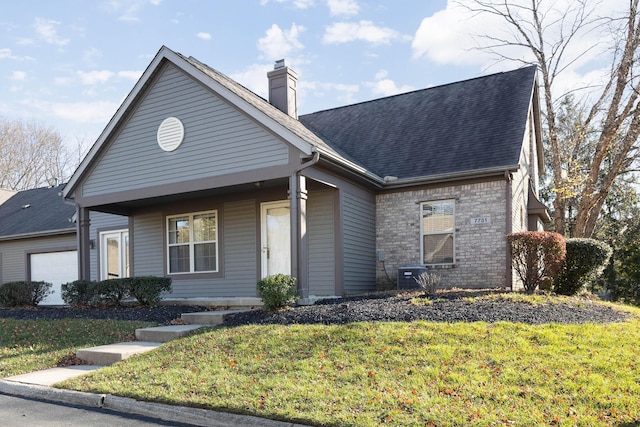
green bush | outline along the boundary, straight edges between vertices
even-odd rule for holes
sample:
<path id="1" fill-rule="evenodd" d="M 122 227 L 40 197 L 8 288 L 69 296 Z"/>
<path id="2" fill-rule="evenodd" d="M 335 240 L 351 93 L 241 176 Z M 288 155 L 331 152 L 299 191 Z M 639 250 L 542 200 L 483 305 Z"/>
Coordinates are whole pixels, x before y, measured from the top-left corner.
<path id="1" fill-rule="evenodd" d="M 122 301 L 126 298 L 130 297 L 130 294 L 128 282 L 128 278 L 119 278 L 115 279 L 109 279 L 100 281 L 96 285 L 96 291 L 94 305 L 102 305 L 110 307 L 116 306 L 120 306 Z"/>
<path id="2" fill-rule="evenodd" d="M 511 248 L 512 256 L 512 264 L 523 284 L 526 292 L 533 293 L 539 286 L 554 280 L 563 264 L 566 254 L 566 247 L 564 237 L 557 233 L 527 231 L 507 234 L 507 240 Z"/>
<path id="3" fill-rule="evenodd" d="M 8 282 L 0 286 L 0 305 L 7 307 L 30 306 L 36 306 L 47 296 L 53 292 L 51 290 L 52 284 L 44 281 L 17 281 L 13 282 Z"/>
<path id="4" fill-rule="evenodd" d="M 64 302 L 72 307 L 91 306 L 96 303 L 97 282 L 93 281 L 78 280 L 67 283 L 61 285 L 61 295 Z"/>
<path id="5" fill-rule="evenodd" d="M 611 294 L 610 296 L 613 301 L 621 301 L 628 304 L 640 307 L 640 285 L 636 282 L 622 279 L 606 282 L 606 288 Z"/>
<path id="6" fill-rule="evenodd" d="M 161 300 L 164 293 L 171 291 L 171 278 L 150 276 L 140 276 L 127 279 L 130 294 L 141 304 L 147 306 L 157 306 Z"/>
<path id="7" fill-rule="evenodd" d="M 291 303 L 295 302 L 297 298 L 296 278 L 289 275 L 277 274 L 265 278 L 258 282 L 257 287 L 258 292 L 263 301 L 265 310 L 270 311 L 276 311 Z"/>
<path id="8" fill-rule="evenodd" d="M 580 291 L 586 283 L 597 278 L 602 273 L 612 253 L 611 247 L 607 244 L 594 239 L 582 238 L 571 238 L 566 240 L 566 257 L 565 262 L 554 282 L 553 292 L 564 295 L 574 295 Z"/>

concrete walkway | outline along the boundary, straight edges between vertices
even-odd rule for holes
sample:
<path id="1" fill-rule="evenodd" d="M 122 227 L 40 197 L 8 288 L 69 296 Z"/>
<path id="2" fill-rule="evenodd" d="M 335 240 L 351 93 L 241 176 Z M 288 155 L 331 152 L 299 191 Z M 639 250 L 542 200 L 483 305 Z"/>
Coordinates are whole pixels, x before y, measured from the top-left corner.
<path id="1" fill-rule="evenodd" d="M 162 343 L 185 335 L 201 327 L 220 324 L 226 315 L 236 311 L 213 311 L 193 317 L 202 323 L 195 325 L 179 325 L 175 327 L 164 326 L 136 331 L 136 336 L 150 334 L 162 341 L 156 342 L 141 341 L 120 343 L 78 350 L 76 356 L 84 360 L 93 360 L 92 365 L 80 365 L 54 368 L 0 379 L 0 393 L 16 396 L 97 408 L 102 408 L 174 422 L 190 424 L 196 426 L 225 427 L 251 426 L 262 427 L 304 427 L 304 425 L 270 420 L 251 416 L 246 416 L 200 409 L 167 405 L 142 401 L 105 394 L 96 394 L 53 388 L 53 384 L 100 369 L 108 365 L 127 358 L 159 347 Z"/>

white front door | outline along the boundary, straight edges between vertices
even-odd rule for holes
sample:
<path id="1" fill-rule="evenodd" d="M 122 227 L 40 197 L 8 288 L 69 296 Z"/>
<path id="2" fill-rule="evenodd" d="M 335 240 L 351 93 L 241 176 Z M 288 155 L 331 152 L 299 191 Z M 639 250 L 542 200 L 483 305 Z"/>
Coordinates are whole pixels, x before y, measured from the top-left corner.
<path id="1" fill-rule="evenodd" d="M 127 230 L 119 230 L 100 233 L 101 247 L 100 245 L 101 257 L 100 272 L 101 280 L 129 277 L 129 236 Z"/>
<path id="2" fill-rule="evenodd" d="M 286 274 L 291 274 L 290 206 L 288 201 L 280 201 L 276 202 L 263 203 L 261 206 L 262 254 L 262 278 L 279 273 Z"/>

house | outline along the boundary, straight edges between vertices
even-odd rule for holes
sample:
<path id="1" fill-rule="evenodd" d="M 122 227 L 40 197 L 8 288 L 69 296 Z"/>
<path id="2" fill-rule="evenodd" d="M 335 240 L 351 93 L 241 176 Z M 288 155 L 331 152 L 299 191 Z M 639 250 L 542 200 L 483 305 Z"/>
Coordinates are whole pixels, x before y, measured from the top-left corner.
<path id="1" fill-rule="evenodd" d="M 90 279 L 137 275 L 170 276 L 173 282 L 172 300 L 206 300 L 228 305 L 257 301 L 256 282 L 267 274 L 284 273 L 296 276 L 302 300 L 372 291 L 377 282 L 394 283 L 399 266 L 423 264 L 438 272 L 446 286 L 487 287 L 519 287 L 511 268 L 505 234 L 515 231 L 540 228 L 550 218 L 538 198 L 538 174 L 543 166 L 536 70 L 530 67 L 300 116 L 297 112 L 297 74 L 280 60 L 269 74 L 269 102 L 200 61 L 162 47 L 62 191 L 65 202 L 75 206 L 79 278 Z"/>
<path id="2" fill-rule="evenodd" d="M 0 205 L 0 283 L 27 280 L 54 282 L 53 293 L 44 300 L 43 304 L 63 304 L 60 294 L 60 284 L 77 279 L 77 256 L 76 227 L 73 221 L 75 210 L 74 206 L 63 203 L 61 196 L 62 186 L 47 187 L 12 193 L 10 197 Z"/>

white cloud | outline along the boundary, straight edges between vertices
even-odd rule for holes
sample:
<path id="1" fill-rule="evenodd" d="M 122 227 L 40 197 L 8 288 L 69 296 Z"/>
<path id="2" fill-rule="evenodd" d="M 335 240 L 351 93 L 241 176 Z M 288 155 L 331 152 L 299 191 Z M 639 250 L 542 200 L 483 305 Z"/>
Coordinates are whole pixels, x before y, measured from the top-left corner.
<path id="1" fill-rule="evenodd" d="M 39 110 L 48 115 L 52 115 L 59 118 L 83 124 L 90 123 L 104 124 L 113 116 L 119 105 L 119 103 L 102 101 L 94 102 L 80 102 L 60 103 L 38 100 L 28 99 L 21 102 L 25 106 Z"/>
<path id="2" fill-rule="evenodd" d="M 393 40 L 402 38 L 400 33 L 390 28 L 380 27 L 375 25 L 370 21 L 363 20 L 359 22 L 343 22 L 335 23 L 327 27 L 322 41 L 327 44 L 332 44 L 345 43 L 358 40 L 374 44 L 388 44 Z"/>
<path id="3" fill-rule="evenodd" d="M 118 77 L 134 81 L 136 81 L 142 76 L 143 72 L 144 71 L 132 70 L 123 70 L 125 71 L 120 71 L 117 73 Z"/>
<path id="4" fill-rule="evenodd" d="M 36 31 L 41 38 L 45 40 L 46 43 L 61 46 L 67 45 L 70 41 L 70 39 L 60 37 L 57 32 L 56 27 L 61 24 L 59 21 L 42 19 L 43 18 L 36 18 L 35 27 Z"/>
<path id="5" fill-rule="evenodd" d="M 240 83 L 262 97 L 266 99 L 268 98 L 268 88 L 267 73 L 273 69 L 273 65 L 261 64 L 252 64 L 243 70 L 237 73 L 230 74 L 230 78 Z"/>
<path id="6" fill-rule="evenodd" d="M 11 76 L 11 80 L 16 81 L 22 81 L 26 79 L 27 73 L 23 71 L 13 71 Z"/>
<path id="7" fill-rule="evenodd" d="M 210 40 L 212 37 L 210 33 L 204 32 L 198 32 L 196 36 L 201 39 L 204 40 Z"/>
<path id="8" fill-rule="evenodd" d="M 77 73 L 80 78 L 81 84 L 86 85 L 90 85 L 107 82 L 109 79 L 115 75 L 115 73 L 109 70 L 96 70 L 87 72 L 79 71 Z"/>
<path id="9" fill-rule="evenodd" d="M 387 70 L 379 70 L 375 75 L 375 82 L 366 83 L 366 86 L 370 87 L 373 94 L 377 96 L 390 96 L 414 90 L 415 88 L 409 85 L 405 85 L 399 86 L 392 80 L 388 78 L 389 74 Z"/>
<path id="10" fill-rule="evenodd" d="M 260 0 L 260 4 L 263 6 L 267 4 L 271 1 L 275 1 L 277 3 L 292 3 L 295 8 L 302 9 L 307 9 L 315 5 L 315 1 L 313 0 Z"/>
<path id="11" fill-rule="evenodd" d="M 293 23 L 289 30 L 282 30 L 278 25 L 273 24 L 271 28 L 267 30 L 265 37 L 259 39 L 257 43 L 257 48 L 261 53 L 261 57 L 272 61 L 284 58 L 305 47 L 298 39 L 300 33 L 306 29 Z"/>
<path id="12" fill-rule="evenodd" d="M 103 4 L 104 8 L 111 13 L 119 14 L 117 20 L 124 21 L 135 22 L 140 21 L 139 14 L 142 9 L 149 4 L 153 6 L 159 6 L 162 0 L 111 0 Z"/>
<path id="13" fill-rule="evenodd" d="M 359 6 L 356 0 L 327 0 L 327 5 L 329 8 L 331 16 L 344 15 L 354 15 L 358 14 L 359 10 Z"/>
<path id="14" fill-rule="evenodd" d="M 0 59 L 16 59 L 18 58 L 14 56 L 11 49 L 7 48 L 0 48 Z"/>
<path id="15" fill-rule="evenodd" d="M 17 45 L 31 45 L 35 44 L 34 40 L 30 38 L 18 38 L 16 42 Z"/>

